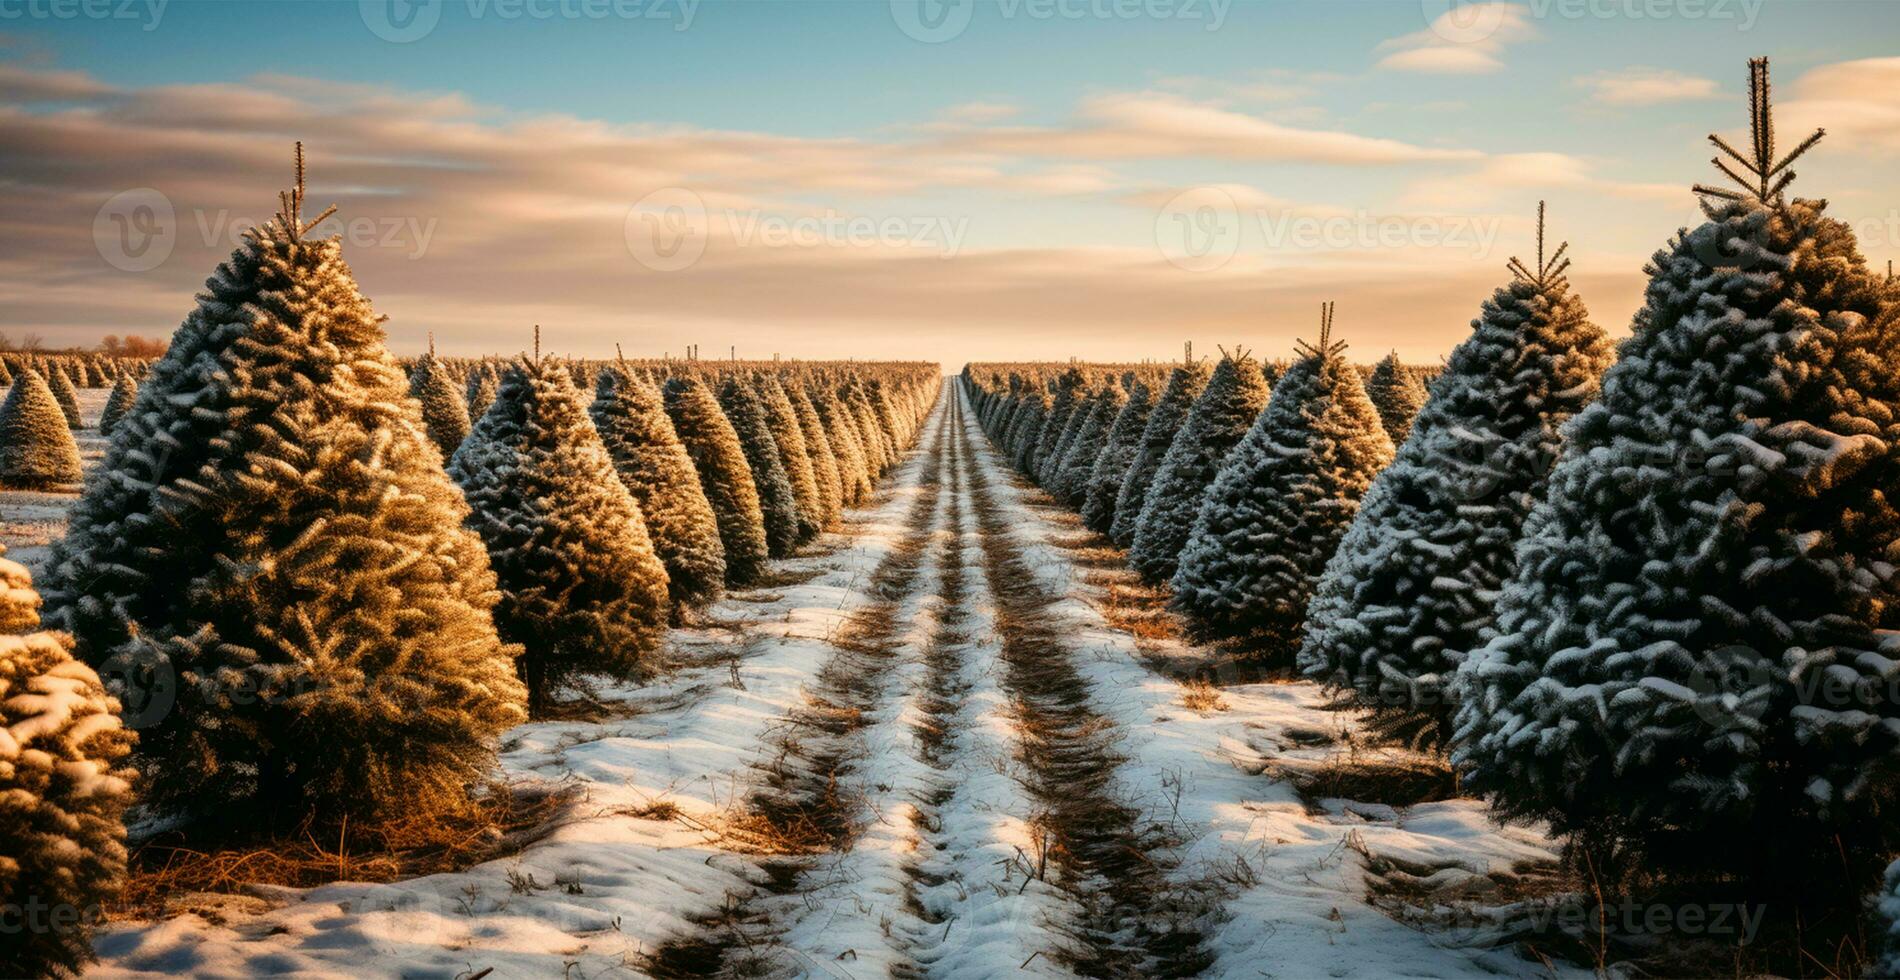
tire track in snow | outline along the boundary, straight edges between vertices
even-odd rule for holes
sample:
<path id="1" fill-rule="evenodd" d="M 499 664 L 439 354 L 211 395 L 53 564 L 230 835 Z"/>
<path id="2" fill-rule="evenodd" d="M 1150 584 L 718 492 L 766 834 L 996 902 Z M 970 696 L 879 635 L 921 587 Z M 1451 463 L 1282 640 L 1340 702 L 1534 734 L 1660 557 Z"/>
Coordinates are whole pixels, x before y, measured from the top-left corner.
<path id="1" fill-rule="evenodd" d="M 1030 775 L 1030 788 L 1042 809 L 1036 819 L 1050 834 L 1048 850 L 1063 887 L 1076 897 L 1082 912 L 1065 928 L 1067 942 L 1049 952 L 1083 976 L 1194 976 L 1211 961 L 1196 925 L 1170 913 L 1174 898 L 1163 856 L 1176 842 L 1167 826 L 1143 820 L 1140 812 L 1117 797 L 1115 773 L 1124 758 L 1116 752 L 1117 726 L 1092 706 L 1090 683 L 1074 668 L 1073 651 L 1043 610 L 1061 599 L 1043 588 L 1014 539 L 1006 512 L 996 503 L 985 468 L 966 456 L 961 462 L 975 514 L 986 577 L 995 602 L 1005 688 L 1015 700 L 1022 761 Z M 961 386 L 953 384 L 955 398 L 963 398 Z"/>
<path id="2" fill-rule="evenodd" d="M 768 759 L 757 764 L 762 778 L 729 834 L 754 849 L 783 856 L 762 865 L 767 880 L 762 889 L 746 896 L 729 895 L 726 906 L 703 916 L 701 931 L 667 942 L 650 957 L 651 972 L 660 977 L 716 976 L 726 972 L 771 973 L 795 965 L 808 974 L 820 966 L 781 941 L 788 927 L 782 910 L 769 900 L 822 888 L 825 883 L 807 880 L 823 854 L 847 851 L 864 826 L 869 795 L 852 793 L 847 781 L 865 755 L 864 733 L 890 692 L 890 669 L 904 651 L 906 622 L 913 618 L 928 546 L 936 530 L 943 497 L 950 398 L 941 396 L 930 426 L 928 443 L 902 536 L 875 568 L 861 591 L 869 598 L 826 643 L 834 650 L 797 706 L 766 734 Z"/>

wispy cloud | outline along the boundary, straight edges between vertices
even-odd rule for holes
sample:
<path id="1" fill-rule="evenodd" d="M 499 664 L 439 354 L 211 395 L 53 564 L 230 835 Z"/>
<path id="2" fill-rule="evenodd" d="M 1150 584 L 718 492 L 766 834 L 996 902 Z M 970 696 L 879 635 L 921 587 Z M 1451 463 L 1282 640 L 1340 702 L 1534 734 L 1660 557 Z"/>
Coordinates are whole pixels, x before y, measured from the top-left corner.
<path id="1" fill-rule="evenodd" d="M 1508 45 L 1537 37 L 1525 7 L 1510 3 L 1495 2 L 1487 3 L 1452 3 L 1428 23 L 1426 29 L 1382 42 L 1377 50 L 1386 52 L 1376 67 L 1398 71 L 1438 74 L 1488 74 L 1504 69 L 1502 55 Z"/>
<path id="2" fill-rule="evenodd" d="M 1900 149 L 1900 57 L 1880 57 L 1843 62 L 1815 68 L 1797 79 L 1792 89 L 1794 97 L 1777 104 L 1785 131 L 1806 133 L 1817 126 L 1825 126 L 1831 136 L 1823 145 L 1830 152 L 1857 147 L 1865 152 L 1890 153 Z"/>
<path id="3" fill-rule="evenodd" d="M 1710 99 L 1720 95 L 1719 85 L 1714 80 L 1667 69 L 1632 67 L 1616 71 L 1602 71 L 1575 79 L 1573 84 L 1588 90 L 1590 101 L 1600 105 L 1624 107 L 1638 107 L 1674 102 Z"/>

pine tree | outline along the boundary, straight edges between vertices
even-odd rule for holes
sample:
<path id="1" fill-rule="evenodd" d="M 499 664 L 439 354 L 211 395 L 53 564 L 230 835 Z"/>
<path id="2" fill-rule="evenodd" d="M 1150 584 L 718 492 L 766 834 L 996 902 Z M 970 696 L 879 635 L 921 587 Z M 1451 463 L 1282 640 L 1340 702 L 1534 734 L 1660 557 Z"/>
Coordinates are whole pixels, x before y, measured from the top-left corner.
<path id="1" fill-rule="evenodd" d="M 1201 504 L 1173 581 L 1175 605 L 1211 635 L 1252 637 L 1260 654 L 1272 659 L 1287 658 L 1297 645 L 1307 605 L 1320 574 L 1357 513 L 1359 501 L 1379 471 L 1391 461 L 1394 450 L 1362 385 L 1359 372 L 1341 356 L 1346 346 L 1332 339 L 1332 303 L 1324 307 L 1318 343 L 1299 345 L 1300 357 L 1287 368 L 1264 410 L 1224 463 Z"/>
<path id="2" fill-rule="evenodd" d="M 1241 441 L 1266 404 L 1270 392 L 1257 362 L 1237 349 L 1231 354 L 1223 356 L 1159 465 L 1144 500 L 1129 554 L 1130 565 L 1150 582 L 1165 582 L 1174 576 L 1181 551 L 1193 529 L 1200 504 L 1230 451 Z"/>
<path id="3" fill-rule="evenodd" d="M 0 945 L 0 976 L 78 976 L 93 957 L 90 929 L 104 919 L 103 906 L 119 889 L 127 861 L 123 815 L 131 796 L 132 773 L 123 764 L 134 738 L 117 717 L 120 707 L 92 669 L 72 658 L 70 638 L 58 632 L 35 632 L 39 600 L 25 567 L 0 557 L 0 620 L 8 629 L 0 638 L 0 909 L 7 910 L 9 936 Z"/>
<path id="4" fill-rule="evenodd" d="M 489 365 L 484 363 L 471 368 L 465 387 L 465 401 L 471 426 L 479 420 L 493 402 L 497 392 L 497 380 Z"/>
<path id="5" fill-rule="evenodd" d="M 1034 477 L 1038 485 L 1052 492 L 1071 447 L 1087 421 L 1088 416 L 1094 405 L 1095 393 L 1085 377 L 1074 395 L 1073 403 L 1059 434 L 1040 461 Z"/>
<path id="6" fill-rule="evenodd" d="M 734 376 L 726 378 L 719 388 L 719 402 L 738 437 L 752 475 L 764 524 L 769 556 L 783 559 L 795 551 L 799 540 L 800 518 L 797 501 L 766 415 L 749 378 Z"/>
<path id="7" fill-rule="evenodd" d="M 1065 433 L 1069 433 L 1070 418 L 1085 395 L 1086 380 L 1078 369 L 1071 367 L 1060 375 L 1054 382 L 1051 401 L 1042 426 L 1038 430 L 1035 444 L 1028 452 L 1022 467 L 1024 473 L 1040 485 L 1044 483 L 1043 470 L 1045 465 L 1054 455 Z"/>
<path id="8" fill-rule="evenodd" d="M 830 527 L 841 519 L 843 504 L 843 480 L 840 463 L 824 426 L 802 383 L 788 377 L 783 387 L 792 404 L 813 463 L 819 503 L 819 529 Z"/>
<path id="9" fill-rule="evenodd" d="M 738 588 L 756 581 L 767 568 L 768 550 L 764 521 L 756 486 L 740 439 L 714 396 L 696 376 L 677 376 L 667 380 L 663 390 L 663 403 L 681 442 L 692 459 L 703 490 L 716 517 L 725 554 L 727 584 Z"/>
<path id="10" fill-rule="evenodd" d="M 801 543 L 815 537 L 825 524 L 824 510 L 820 498 L 812 448 L 808 446 L 792 402 L 777 378 L 769 373 L 757 375 L 754 380 L 757 396 L 784 469 L 796 506 L 796 540 Z"/>
<path id="11" fill-rule="evenodd" d="M 401 369 L 385 348 L 380 319 L 358 290 L 336 239 L 312 240 L 302 216 L 302 148 L 298 149 L 298 182 L 273 222 L 251 230 L 214 275 L 144 383 L 50 557 L 46 582 L 49 622 L 74 634 L 78 657 L 116 680 L 110 687 L 144 723 L 137 753 L 147 808 L 246 833 L 312 819 L 324 826 L 352 816 L 425 813 L 460 802 L 493 763 L 492 737 L 522 719 L 522 691 L 491 617 L 495 585 L 480 541 L 460 526 L 467 509 L 428 441 Z"/>
<path id="12" fill-rule="evenodd" d="M 1427 400 L 1426 388 L 1415 374 L 1399 362 L 1396 352 L 1392 352 L 1378 363 L 1365 382 L 1365 392 L 1377 409 L 1384 429 L 1395 446 L 1402 445 L 1411 433 L 1414 419 Z"/>
<path id="13" fill-rule="evenodd" d="M 616 367 L 602 370 L 590 412 L 601 439 L 623 482 L 639 505 L 651 543 L 667 572 L 671 599 L 680 606 L 702 605 L 719 598 L 726 576 L 724 549 L 716 518 L 692 461 L 665 412 L 659 392 L 651 383 Z"/>
<path id="14" fill-rule="evenodd" d="M 485 541 L 502 593 L 494 615 L 502 636 L 524 648 L 518 665 L 536 715 L 551 707 L 560 691 L 581 685 L 584 675 L 599 674 L 621 679 L 637 677 L 659 644 L 670 611 L 667 572 L 655 553 L 638 506 L 619 478 L 586 409 L 586 400 L 562 365 L 538 357 L 521 359 L 504 374 L 494 403 L 450 461 L 449 472 L 466 493 L 472 511 L 467 522 Z"/>
<path id="15" fill-rule="evenodd" d="M 1193 407 L 1203 393 L 1210 371 L 1202 364 L 1191 359 L 1191 347 L 1189 357 L 1184 366 L 1172 369 L 1168 382 L 1150 414 L 1117 495 L 1114 517 L 1108 534 L 1119 547 L 1130 548 L 1134 542 L 1149 488 Z"/>
<path id="16" fill-rule="evenodd" d="M 840 477 L 842 504 L 857 505 L 866 500 L 872 492 L 867 463 L 853 423 L 831 387 L 821 381 L 810 388 L 808 394 L 825 430 L 827 439 L 837 460 Z"/>
<path id="17" fill-rule="evenodd" d="M 1038 385 L 1025 393 L 1023 404 L 1012 423 L 1012 428 L 1007 437 L 1012 462 L 1020 472 L 1027 472 L 1033 464 L 1034 453 L 1044 426 L 1050 424 L 1051 401 L 1044 388 Z"/>
<path id="18" fill-rule="evenodd" d="M 1680 234 L 1650 260 L 1647 294 L 1596 401 L 1571 420 L 1563 452 L 1517 551 L 1518 572 L 1499 600 L 1496 635 L 1460 665 L 1455 760 L 1504 813 L 1541 816 L 1594 852 L 1612 843 L 1655 873 L 1722 873 L 1785 900 L 1820 867 L 1863 894 L 1893 850 L 1900 710 L 1891 680 L 1899 522 L 1890 497 L 1900 478 L 1900 320 L 1844 223 L 1824 216 L 1824 202 L 1784 198 L 1792 161 L 1821 138 L 1818 132 L 1777 162 L 1765 59 L 1751 62 L 1753 147 L 1745 155 L 1717 136 L 1718 167 L 1745 190 L 1698 187 L 1708 221 Z"/>
<path id="19" fill-rule="evenodd" d="M 102 411 L 99 427 L 100 434 L 109 437 L 117 423 L 132 408 L 137 394 L 137 383 L 130 374 L 120 374 Z"/>
<path id="20" fill-rule="evenodd" d="M 11 386 L 14 382 L 15 373 L 11 368 L 6 358 L 0 358 L 0 386 Z"/>
<path id="21" fill-rule="evenodd" d="M 1127 399 L 1119 383 L 1105 383 L 1088 401 L 1086 417 L 1070 441 L 1048 489 L 1056 498 L 1072 508 L 1079 509 L 1085 501 L 1089 478 L 1102 453 L 1110 427 L 1121 412 Z"/>
<path id="22" fill-rule="evenodd" d="M 78 483 L 82 479 L 81 459 L 66 418 L 52 392 L 37 372 L 26 371 L 19 375 L 0 408 L 0 489 L 44 490 Z"/>
<path id="23" fill-rule="evenodd" d="M 1355 700 L 1378 713 L 1378 727 L 1437 746 L 1448 737 L 1452 708 L 1446 688 L 1459 656 L 1479 643 L 1503 586 L 1515 569 L 1514 546 L 1561 448 L 1560 427 L 1597 396 L 1599 376 L 1612 360 L 1611 346 L 1565 278 L 1564 246 L 1545 259 L 1540 205 L 1537 271 L 1511 260 L 1515 279 L 1485 302 L 1471 334 L 1454 352 L 1394 463 L 1375 482 L 1351 531 L 1342 542 L 1310 606 L 1300 666 L 1309 677 L 1355 693 Z"/>
<path id="24" fill-rule="evenodd" d="M 1146 382 L 1131 381 L 1127 400 L 1107 431 L 1101 452 L 1086 480 L 1081 514 L 1087 527 L 1104 534 L 1109 533 L 1116 515 L 1116 504 L 1122 484 L 1140 449 L 1141 439 L 1153 407 L 1152 391 Z"/>
<path id="25" fill-rule="evenodd" d="M 451 456 L 467 436 L 471 425 L 466 400 L 447 368 L 434 356 L 432 341 L 430 352 L 418 360 L 411 375 L 411 394 L 421 403 L 422 417 L 428 432 L 445 459 Z"/>
<path id="26" fill-rule="evenodd" d="M 56 362 L 48 361 L 45 366 L 45 379 L 70 428 L 77 429 L 83 426 L 73 385 L 65 372 Z"/>

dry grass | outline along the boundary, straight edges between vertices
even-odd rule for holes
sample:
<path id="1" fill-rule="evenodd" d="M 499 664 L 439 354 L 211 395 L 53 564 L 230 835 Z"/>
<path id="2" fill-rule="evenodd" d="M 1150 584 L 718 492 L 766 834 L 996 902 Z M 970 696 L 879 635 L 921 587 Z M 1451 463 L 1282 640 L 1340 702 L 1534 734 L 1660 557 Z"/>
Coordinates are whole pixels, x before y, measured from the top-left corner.
<path id="1" fill-rule="evenodd" d="M 1229 706 L 1218 688 L 1210 682 L 1202 679 L 1191 679 L 1183 682 L 1182 704 L 1189 709 L 1203 713 L 1219 712 L 1228 710 Z"/>
<path id="2" fill-rule="evenodd" d="M 459 870 L 518 852 L 556 829 L 581 795 L 576 788 L 496 785 L 457 811 L 414 814 L 375 824 L 347 825 L 334 832 L 319 832 L 308 825 L 291 833 L 201 850 L 190 846 L 182 833 L 165 833 L 146 841 L 132 850 L 126 886 L 109 911 L 114 919 L 166 917 L 177 900 L 199 893 L 242 894 L 252 884 L 306 888 L 337 881 L 384 882 Z"/>

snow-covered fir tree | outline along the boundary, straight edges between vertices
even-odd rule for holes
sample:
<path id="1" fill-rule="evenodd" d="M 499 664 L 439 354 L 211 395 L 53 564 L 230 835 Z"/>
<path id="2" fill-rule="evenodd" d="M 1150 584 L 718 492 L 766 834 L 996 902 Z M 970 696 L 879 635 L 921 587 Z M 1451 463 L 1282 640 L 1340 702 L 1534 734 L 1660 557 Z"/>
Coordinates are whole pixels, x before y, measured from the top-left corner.
<path id="1" fill-rule="evenodd" d="M 119 374 L 102 412 L 99 425 L 100 434 L 110 436 L 117 423 L 131 409 L 137 395 L 137 382 L 129 373 Z"/>
<path id="2" fill-rule="evenodd" d="M 535 714 L 544 713 L 561 692 L 583 684 L 586 674 L 623 679 L 639 676 L 659 644 L 670 613 L 667 573 L 652 545 L 639 507 L 621 480 L 587 412 L 586 400 L 563 366 L 538 356 L 519 360 L 504 373 L 494 402 L 450 461 L 449 473 L 463 489 L 472 510 L 467 522 L 486 543 L 501 593 L 494 615 L 503 638 L 523 646 L 519 666 Z"/>
<path id="3" fill-rule="evenodd" d="M 423 419 L 428 432 L 445 459 L 452 455 L 468 434 L 471 424 L 466 397 L 447 366 L 435 357 L 432 342 L 430 352 L 416 362 L 411 373 L 411 393 L 421 404 Z"/>
<path id="4" fill-rule="evenodd" d="M 669 595 L 678 606 L 699 606 L 715 600 L 723 590 L 726 574 L 724 552 L 717 519 L 704 493 L 696 469 L 664 409 L 658 389 L 648 381 L 614 366 L 601 371 L 590 415 L 622 481 L 639 506 L 651 544 L 668 573 Z"/>
<path id="5" fill-rule="evenodd" d="M 1454 760 L 1505 814 L 1539 816 L 1596 851 L 1611 843 L 1655 873 L 1719 873 L 1783 900 L 1823 866 L 1842 892 L 1866 893 L 1893 852 L 1900 717 L 1893 680 L 1900 519 L 1890 497 L 1900 478 L 1900 323 L 1880 275 L 1867 267 L 1849 225 L 1825 216 L 1824 202 L 1785 198 L 1791 162 L 1821 137 L 1818 132 L 1784 156 L 1775 148 L 1765 59 L 1751 62 L 1752 145 L 1740 152 L 1717 136 L 1718 166 L 1744 189 L 1698 187 L 1708 221 L 1681 233 L 1651 259 L 1645 299 L 1596 400 L 1570 422 L 1565 448 L 1517 551 L 1518 571 L 1500 598 L 1495 636 L 1460 665 Z"/>
<path id="6" fill-rule="evenodd" d="M 718 400 L 738 438 L 753 479 L 764 524 L 769 556 L 782 559 L 794 552 L 800 539 L 801 515 L 781 453 L 773 436 L 767 415 L 755 392 L 753 378 L 735 375 L 726 378 L 719 388 Z"/>
<path id="7" fill-rule="evenodd" d="M 1059 500 L 1071 508 L 1079 509 L 1085 500 L 1088 488 L 1088 479 L 1101 455 L 1110 428 L 1126 403 L 1127 397 L 1119 382 L 1104 383 L 1088 400 L 1086 417 L 1069 442 L 1048 489 Z"/>
<path id="8" fill-rule="evenodd" d="M 1087 380 L 1077 368 L 1071 367 L 1055 379 L 1052 388 L 1050 404 L 1043 425 L 1039 428 L 1035 445 L 1028 451 L 1023 469 L 1026 475 L 1040 484 L 1044 483 L 1044 467 L 1054 455 L 1064 435 L 1071 432 L 1070 423 L 1078 405 L 1086 398 Z"/>
<path id="9" fill-rule="evenodd" d="M 1299 345 L 1300 357 L 1287 368 L 1264 410 L 1231 454 L 1227 454 L 1210 489 L 1203 498 L 1173 581 L 1175 605 L 1207 634 L 1250 638 L 1257 655 L 1272 660 L 1289 659 L 1297 646 L 1307 605 L 1322 570 L 1357 513 L 1359 502 L 1375 476 L 1392 460 L 1393 447 L 1364 391 L 1359 372 L 1341 356 L 1346 346 L 1332 338 L 1333 305 L 1325 305 L 1317 343 Z"/>
<path id="10" fill-rule="evenodd" d="M 861 442 L 848 412 L 838 398 L 834 387 L 821 379 L 808 386 L 807 392 L 823 427 L 838 464 L 841 486 L 841 504 L 856 505 L 866 500 L 871 492 L 871 481 Z"/>
<path id="11" fill-rule="evenodd" d="M 1166 582 L 1174 576 L 1180 554 L 1194 526 L 1201 502 L 1232 449 L 1242 440 L 1268 401 L 1269 389 L 1258 362 L 1237 349 L 1220 360 L 1155 472 L 1143 502 L 1129 554 L 1130 565 L 1150 582 Z"/>
<path id="12" fill-rule="evenodd" d="M 1378 362 L 1366 380 L 1364 386 L 1366 393 L 1377 409 L 1384 428 L 1394 445 L 1402 445 L 1411 433 L 1414 419 L 1427 400 L 1427 390 L 1417 375 L 1399 362 L 1396 352 L 1392 352 Z"/>
<path id="13" fill-rule="evenodd" d="M 57 362 L 47 361 L 44 366 L 44 375 L 46 382 L 65 418 L 70 429 L 77 429 L 83 427 L 74 387 L 67 374 Z"/>
<path id="14" fill-rule="evenodd" d="M 494 400 L 497 389 L 497 379 L 490 364 L 484 362 L 470 369 L 465 386 L 465 401 L 471 425 L 483 415 Z"/>
<path id="15" fill-rule="evenodd" d="M 0 976 L 76 977 L 94 957 L 90 930 L 105 919 L 103 904 L 118 892 L 127 860 L 123 814 L 131 798 L 132 772 L 123 764 L 134 738 L 118 717 L 120 707 L 91 668 L 71 656 L 71 639 L 62 633 L 36 631 L 39 601 L 25 567 L 0 557 L 0 620 L 8 629 L 0 638 L 0 908 L 7 911 L 7 934 L 0 944 Z"/>
<path id="16" fill-rule="evenodd" d="M 1019 471 L 1026 471 L 1031 467 L 1035 449 L 1044 426 L 1049 424 L 1051 401 L 1046 389 L 1038 385 L 1025 392 L 1022 405 L 1018 410 L 1006 435 L 1006 447 L 1009 451 L 1012 462 Z"/>
<path id="17" fill-rule="evenodd" d="M 1204 390 L 1210 373 L 1204 363 L 1193 361 L 1190 347 L 1187 362 L 1171 371 L 1168 381 L 1150 413 L 1117 494 L 1109 536 L 1119 547 L 1132 547 L 1149 489 L 1157 472 L 1196 402 Z"/>
<path id="18" fill-rule="evenodd" d="M 821 530 L 833 525 L 841 518 L 843 503 L 843 483 L 839 462 L 828 435 L 803 385 L 794 378 L 786 377 L 780 385 L 793 408 L 813 466 L 819 517 L 818 526 Z"/>
<path id="19" fill-rule="evenodd" d="M 760 373 L 753 378 L 755 393 L 764 412 L 774 443 L 777 447 L 797 508 L 797 540 L 803 542 L 815 537 L 825 523 L 812 449 L 807 443 L 794 406 L 778 378 L 771 373 Z"/>
<path id="20" fill-rule="evenodd" d="M 42 490 L 79 483 L 82 476 L 80 455 L 66 418 L 48 385 L 37 372 L 29 370 L 19 374 L 0 407 L 0 489 Z"/>
<path id="21" fill-rule="evenodd" d="M 1486 300 L 1468 338 L 1455 349 L 1396 459 L 1377 479 L 1314 596 L 1299 664 L 1309 677 L 1353 693 L 1387 732 L 1437 746 L 1448 736 L 1452 707 L 1447 686 L 1459 656 L 1479 643 L 1504 584 L 1515 570 L 1514 547 L 1561 449 L 1560 427 L 1597 396 L 1599 376 L 1612 360 L 1612 348 L 1566 280 L 1562 245 L 1546 259 L 1541 205 L 1537 263 L 1532 268 L 1512 259 L 1514 279 Z"/>
<path id="22" fill-rule="evenodd" d="M 751 584 L 766 570 L 768 559 L 766 530 L 757 490 L 741 441 L 714 395 L 698 377 L 683 375 L 668 379 L 663 390 L 663 404 L 681 442 L 692 459 L 703 490 L 716 517 L 725 555 L 727 585 L 736 586 Z"/>
<path id="23" fill-rule="evenodd" d="M 1141 438 L 1153 407 L 1152 390 L 1147 382 L 1129 379 L 1126 401 L 1111 423 L 1104 437 L 1101 451 L 1084 481 L 1081 514 L 1086 525 L 1099 533 L 1108 534 L 1113 522 L 1121 486 L 1139 451 Z"/>
<path id="24" fill-rule="evenodd" d="M 144 383 L 72 513 L 68 533 L 53 549 L 44 583 L 50 624 L 72 632 L 80 659 L 100 669 L 138 724 L 144 806 L 236 832 L 400 813 L 414 815 L 457 804 L 493 764 L 495 735 L 524 718 L 511 648 L 499 641 L 491 615 L 496 585 L 480 540 L 461 526 L 467 507 L 430 445 L 400 367 L 385 349 L 380 319 L 356 286 L 336 238 L 313 240 L 302 214 L 302 147 L 296 186 L 273 221 L 250 231 L 216 272 Z"/>

